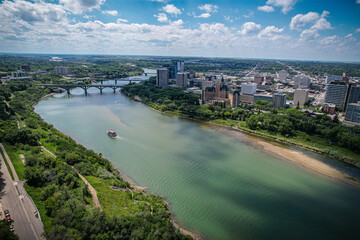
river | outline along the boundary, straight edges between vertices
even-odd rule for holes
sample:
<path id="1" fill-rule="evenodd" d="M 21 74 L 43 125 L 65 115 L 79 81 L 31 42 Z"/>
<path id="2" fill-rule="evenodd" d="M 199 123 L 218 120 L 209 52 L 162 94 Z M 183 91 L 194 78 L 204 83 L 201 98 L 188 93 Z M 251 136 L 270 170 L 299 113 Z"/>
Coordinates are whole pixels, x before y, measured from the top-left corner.
<path id="1" fill-rule="evenodd" d="M 85 146 L 101 153 L 138 185 L 145 187 L 151 192 L 165 197 L 177 221 L 186 227 L 202 234 L 209 239 L 356 239 L 360 234 L 359 220 L 360 216 L 360 189 L 314 173 L 285 160 L 276 157 L 260 149 L 242 133 L 158 113 L 139 103 L 131 101 L 119 93 L 113 94 L 111 89 L 104 89 L 102 96 L 97 89 L 88 89 L 89 95 L 85 96 L 82 89 L 73 89 L 71 95 L 57 94 L 40 102 L 34 109 L 47 122 Z M 344 169 L 354 176 L 360 176 L 359 169 L 343 165 Z M 114 129 L 120 135 L 115 139 L 109 138 L 106 134 L 107 129 Z M 304 151 L 308 154 L 322 161 L 329 161 L 322 156 Z"/>

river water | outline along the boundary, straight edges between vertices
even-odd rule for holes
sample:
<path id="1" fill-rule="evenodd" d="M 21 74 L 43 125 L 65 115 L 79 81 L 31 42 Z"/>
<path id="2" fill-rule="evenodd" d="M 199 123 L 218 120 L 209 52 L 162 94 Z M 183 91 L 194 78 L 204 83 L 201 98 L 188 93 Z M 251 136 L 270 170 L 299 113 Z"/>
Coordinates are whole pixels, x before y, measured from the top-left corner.
<path id="1" fill-rule="evenodd" d="M 85 96 L 82 89 L 73 89 L 71 95 L 59 94 L 42 101 L 35 107 L 35 111 L 61 131 L 87 147 L 101 153 L 138 185 L 148 187 L 150 192 L 164 196 L 169 203 L 177 221 L 187 228 L 197 231 L 209 239 L 357 239 L 360 235 L 360 189 L 314 173 L 262 151 L 242 133 L 211 126 L 158 113 L 139 103 L 131 101 L 119 93 L 113 94 L 111 89 L 104 89 L 102 96 L 97 89 L 88 89 L 89 95 Z M 105 132 L 109 129 L 115 130 L 119 136 L 115 139 L 109 138 Z M 360 175 L 358 169 L 343 165 L 345 169 L 353 175 Z M 323 161 L 327 161 L 324 157 L 311 153 L 306 153 Z"/>

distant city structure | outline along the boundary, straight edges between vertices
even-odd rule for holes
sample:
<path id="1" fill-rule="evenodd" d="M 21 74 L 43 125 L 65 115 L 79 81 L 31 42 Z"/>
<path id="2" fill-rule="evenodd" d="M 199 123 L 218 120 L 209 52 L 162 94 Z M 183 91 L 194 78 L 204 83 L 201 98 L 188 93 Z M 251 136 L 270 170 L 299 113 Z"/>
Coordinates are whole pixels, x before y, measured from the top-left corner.
<path id="1" fill-rule="evenodd" d="M 277 77 L 279 81 L 279 82 L 283 83 L 286 83 L 287 75 L 288 77 L 288 72 L 284 70 L 282 70 L 277 73 Z"/>
<path id="2" fill-rule="evenodd" d="M 286 101 L 287 97 L 286 94 L 282 93 L 275 93 L 274 95 L 273 93 L 273 98 L 274 108 L 285 108 L 286 106 Z"/>
<path id="3" fill-rule="evenodd" d="M 345 106 L 345 101 L 347 94 L 348 89 L 348 85 L 344 82 L 333 81 L 328 84 L 325 96 L 325 103 L 331 103 L 342 108 Z"/>
<path id="4" fill-rule="evenodd" d="M 348 104 L 353 103 L 358 103 L 360 100 L 360 86 L 352 85 L 354 84 L 349 84 L 348 87 L 348 94 L 347 94 L 345 110 L 346 110 Z"/>
<path id="5" fill-rule="evenodd" d="M 299 75 L 294 77 L 294 88 L 297 89 L 295 88 L 308 89 L 310 87 L 311 81 L 309 77 L 301 75 Z"/>
<path id="6" fill-rule="evenodd" d="M 347 109 L 345 115 L 345 120 L 356 124 L 360 124 L 360 102 L 356 103 L 352 103 L 348 104 Z"/>
<path id="7" fill-rule="evenodd" d="M 28 75 L 24 72 L 20 70 L 16 71 L 18 72 L 12 72 L 11 75 L 12 78 L 21 78 L 26 76 Z"/>
<path id="8" fill-rule="evenodd" d="M 296 89 L 294 92 L 294 99 L 293 101 L 295 106 L 304 106 L 307 101 L 308 101 L 308 96 L 309 90 L 305 89 Z"/>
<path id="9" fill-rule="evenodd" d="M 187 73 L 182 72 L 178 72 L 176 76 L 176 83 L 177 87 L 183 88 L 187 87 Z"/>
<path id="10" fill-rule="evenodd" d="M 54 69 L 55 73 L 62 76 L 67 76 L 68 74 L 68 68 L 66 67 L 60 66 L 56 66 Z"/>
<path id="11" fill-rule="evenodd" d="M 328 103 L 324 103 L 322 107 L 322 111 L 323 111 L 329 114 L 335 114 L 336 109 L 336 105 L 334 104 Z"/>
<path id="12" fill-rule="evenodd" d="M 163 68 L 159 68 L 157 71 L 156 85 L 159 87 L 168 87 L 169 77 L 169 69 L 165 67 L 161 67 Z"/>
<path id="13" fill-rule="evenodd" d="M 325 74 L 325 83 L 328 84 L 333 81 L 341 81 L 343 77 L 339 75 L 331 75 Z"/>
<path id="14" fill-rule="evenodd" d="M 26 71 L 30 71 L 30 66 L 28 65 L 22 65 L 21 69 L 22 67 L 22 70 Z"/>
<path id="15" fill-rule="evenodd" d="M 245 84 L 241 84 L 241 94 L 252 95 L 254 95 L 256 93 L 257 85 L 255 84 L 249 84 L 243 83 Z"/>

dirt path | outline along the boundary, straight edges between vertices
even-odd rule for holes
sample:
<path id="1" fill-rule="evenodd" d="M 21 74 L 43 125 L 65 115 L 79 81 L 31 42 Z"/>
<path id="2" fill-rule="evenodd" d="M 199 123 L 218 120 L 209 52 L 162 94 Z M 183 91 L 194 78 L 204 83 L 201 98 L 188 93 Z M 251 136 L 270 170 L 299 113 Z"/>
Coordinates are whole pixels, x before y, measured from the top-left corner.
<path id="1" fill-rule="evenodd" d="M 77 173 L 80 178 L 85 184 L 88 188 L 92 196 L 93 200 L 93 205 L 98 208 L 102 211 L 102 209 L 99 201 L 97 195 L 97 193 L 94 187 L 92 187 L 90 183 L 86 180 L 86 178 L 81 175 L 81 174 L 77 172 Z M 41 144 L 41 148 L 45 151 L 47 152 L 52 156 L 56 158 L 56 155 L 51 152 L 42 145 Z"/>
<path id="2" fill-rule="evenodd" d="M 93 202 L 94 206 L 98 208 L 102 211 L 102 209 L 100 203 L 98 199 L 96 190 L 91 185 L 82 175 L 78 173 L 78 175 L 83 181 L 88 188 L 93 198 Z"/>

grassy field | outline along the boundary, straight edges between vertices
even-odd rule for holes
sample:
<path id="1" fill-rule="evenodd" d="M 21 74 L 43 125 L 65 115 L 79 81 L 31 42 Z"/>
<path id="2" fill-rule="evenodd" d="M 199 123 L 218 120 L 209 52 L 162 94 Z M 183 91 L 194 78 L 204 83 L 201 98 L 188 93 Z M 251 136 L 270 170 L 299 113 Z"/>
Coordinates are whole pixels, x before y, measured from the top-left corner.
<path id="1" fill-rule="evenodd" d="M 30 154 L 30 151 L 21 150 L 17 150 L 12 147 L 12 146 L 5 144 L 4 145 L 4 146 L 9 157 L 12 163 L 19 178 L 19 180 L 25 180 L 24 177 L 24 175 L 25 167 L 20 158 L 19 155 L 22 154 L 25 156 L 25 160 L 26 158 L 26 156 Z"/>
<path id="2" fill-rule="evenodd" d="M 29 186 L 26 184 L 24 184 L 24 186 L 28 194 L 30 195 L 34 202 L 40 214 L 42 222 L 44 225 L 44 227 L 45 231 L 50 229 L 51 225 L 52 218 L 48 217 L 46 214 L 45 206 L 43 202 L 41 201 L 42 195 L 42 188 L 37 188 Z"/>
<path id="3" fill-rule="evenodd" d="M 118 216 L 122 215 L 127 216 L 134 215 L 142 210 L 145 206 L 137 201 L 136 200 L 132 200 L 131 196 L 131 192 L 119 191 L 111 189 L 110 187 L 112 184 L 112 180 L 107 179 L 103 179 L 91 176 L 87 176 L 85 177 L 92 186 L 96 189 L 98 198 L 102 207 L 103 211 L 109 216 Z"/>

